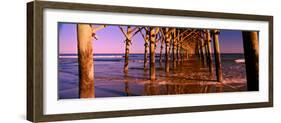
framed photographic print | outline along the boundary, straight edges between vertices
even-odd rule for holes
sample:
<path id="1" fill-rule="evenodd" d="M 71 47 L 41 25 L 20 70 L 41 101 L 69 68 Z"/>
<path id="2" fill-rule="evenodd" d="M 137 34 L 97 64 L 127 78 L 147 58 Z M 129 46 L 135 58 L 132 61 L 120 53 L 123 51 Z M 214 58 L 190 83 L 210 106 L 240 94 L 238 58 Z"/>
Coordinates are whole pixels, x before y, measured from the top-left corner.
<path id="1" fill-rule="evenodd" d="M 273 16 L 208 12 L 148 8 L 71 3 L 39 1 L 27 3 L 27 115 L 27 119 L 34 122 L 40 122 L 115 117 L 162 114 L 235 109 L 269 107 L 273 106 Z"/>

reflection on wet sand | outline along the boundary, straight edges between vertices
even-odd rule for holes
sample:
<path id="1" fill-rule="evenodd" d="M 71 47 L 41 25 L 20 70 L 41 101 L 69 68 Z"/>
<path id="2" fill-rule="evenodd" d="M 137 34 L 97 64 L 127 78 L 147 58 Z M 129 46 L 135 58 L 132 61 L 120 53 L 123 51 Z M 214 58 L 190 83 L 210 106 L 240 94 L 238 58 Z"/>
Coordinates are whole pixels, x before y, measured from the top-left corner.
<path id="1" fill-rule="evenodd" d="M 154 95 L 165 95 L 182 94 L 205 93 L 233 92 L 238 91 L 246 91 L 246 87 L 245 82 L 236 83 L 236 86 L 229 86 L 234 83 L 225 83 L 217 82 L 213 67 L 215 65 L 208 63 L 210 64 L 203 63 L 195 58 L 189 58 L 192 60 L 183 60 L 178 62 L 172 61 L 172 65 L 169 73 L 167 74 L 165 67 L 162 66 L 162 62 L 159 62 L 159 67 L 156 68 L 158 72 L 156 80 L 149 80 L 149 71 L 144 68 L 142 76 L 138 78 L 144 80 L 134 80 L 138 76 L 131 76 L 125 73 L 124 78 L 124 91 L 129 97 L 130 93 L 135 93 L 132 95 L 141 95 L 145 96 Z M 135 84 L 131 86 L 135 86 L 137 85 L 143 88 L 141 93 L 137 93 L 129 87 L 131 81 Z M 133 71 L 134 69 L 130 70 Z"/>

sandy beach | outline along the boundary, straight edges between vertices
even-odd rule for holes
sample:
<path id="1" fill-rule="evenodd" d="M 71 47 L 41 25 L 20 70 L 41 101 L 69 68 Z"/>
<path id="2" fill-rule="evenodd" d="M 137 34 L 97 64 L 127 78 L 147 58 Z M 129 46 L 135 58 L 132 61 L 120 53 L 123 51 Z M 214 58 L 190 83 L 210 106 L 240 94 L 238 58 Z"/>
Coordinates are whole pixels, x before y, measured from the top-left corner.
<path id="1" fill-rule="evenodd" d="M 187 60 L 183 61 L 170 61 L 170 73 L 165 72 L 165 61 L 160 62 L 157 54 L 156 61 L 157 78 L 154 82 L 149 79 L 149 70 L 143 68 L 143 54 L 130 54 L 129 61 L 130 59 L 129 71 L 126 75 L 123 71 L 124 59 L 122 54 L 98 54 L 93 56 L 95 57 L 94 65 L 95 77 L 94 75 L 95 94 L 95 98 L 106 97 L 135 96 L 163 95 L 176 94 L 210 93 L 246 91 L 246 84 L 245 63 L 235 62 L 235 60 L 244 58 L 243 54 L 222 54 L 222 68 L 224 80 L 221 84 L 216 81 L 214 62 L 212 65 L 213 69 L 211 72 L 209 65 L 200 61 L 197 57 L 191 57 Z M 59 99 L 72 99 L 79 98 L 78 93 L 78 68 L 77 55 L 73 54 L 61 54 L 59 58 Z"/>

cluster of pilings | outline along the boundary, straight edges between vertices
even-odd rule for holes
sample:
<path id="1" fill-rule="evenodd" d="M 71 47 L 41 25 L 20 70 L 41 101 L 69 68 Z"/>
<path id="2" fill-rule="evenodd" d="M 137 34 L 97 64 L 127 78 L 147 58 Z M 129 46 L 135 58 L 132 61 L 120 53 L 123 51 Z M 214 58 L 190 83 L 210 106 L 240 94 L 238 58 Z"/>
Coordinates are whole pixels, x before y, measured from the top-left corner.
<path id="1" fill-rule="evenodd" d="M 160 43 L 160 55 L 159 62 L 165 61 L 165 72 L 169 73 L 170 69 L 170 62 L 174 63 L 177 62 L 184 62 L 188 60 L 189 56 L 194 55 L 198 56 L 202 63 L 209 65 L 210 72 L 214 71 L 213 70 L 213 58 L 213 54 L 215 58 L 214 63 L 215 61 L 216 78 L 217 82 L 223 82 L 223 74 L 222 70 L 221 61 L 219 41 L 219 30 L 215 29 L 195 29 L 173 28 L 151 27 L 145 27 L 119 26 L 119 27 L 125 38 L 125 50 L 124 71 L 125 75 L 129 70 L 129 63 L 130 45 L 132 45 L 132 39 L 135 35 L 140 33 L 144 40 L 144 70 L 149 69 L 150 75 L 150 80 L 156 80 L 156 68 L 155 64 L 156 60 L 156 45 Z M 95 36 L 96 31 L 102 29 L 106 27 L 105 25 L 97 26 L 98 27 L 88 24 L 77 24 L 78 45 L 79 77 L 79 92 L 80 98 L 87 98 L 94 97 L 94 86 L 93 55 L 93 51 L 92 42 L 93 38 L 97 39 L 96 34 Z M 243 31 L 243 35 L 244 49 L 247 77 L 247 82 L 248 90 L 258 90 L 258 36 L 257 32 Z M 211 42 L 213 42 L 213 48 L 214 54 L 212 51 Z M 176 69 L 176 64 L 173 64 L 173 69 Z M 148 59 L 149 61 L 149 68 L 148 67 Z"/>

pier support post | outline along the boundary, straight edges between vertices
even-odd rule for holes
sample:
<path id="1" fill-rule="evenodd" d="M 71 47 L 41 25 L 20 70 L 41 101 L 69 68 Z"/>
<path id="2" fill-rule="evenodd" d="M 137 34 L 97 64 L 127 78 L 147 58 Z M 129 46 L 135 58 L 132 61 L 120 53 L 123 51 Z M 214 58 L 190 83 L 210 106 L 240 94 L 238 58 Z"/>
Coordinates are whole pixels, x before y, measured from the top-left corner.
<path id="1" fill-rule="evenodd" d="M 209 52 L 207 44 L 208 44 L 205 33 L 206 32 L 202 31 L 202 36 L 203 46 L 205 53 L 204 57 L 205 57 L 206 64 L 209 65 Z"/>
<path id="2" fill-rule="evenodd" d="M 204 41 L 202 37 L 200 40 L 200 47 L 202 60 L 202 61 L 205 66 L 205 64 L 206 60 L 205 62 L 206 58 L 205 57 L 206 53 L 204 45 Z"/>
<path id="3" fill-rule="evenodd" d="M 151 80 L 155 80 L 156 79 L 156 75 L 155 60 L 155 51 L 156 35 L 156 28 L 150 28 L 150 78 Z"/>
<path id="4" fill-rule="evenodd" d="M 177 54 L 177 42 L 175 38 L 175 34 L 174 32 L 173 45 L 173 52 L 172 50 L 173 54 L 173 62 L 176 62 Z"/>
<path id="5" fill-rule="evenodd" d="M 92 27 L 90 24 L 77 24 L 77 28 L 78 50 L 78 54 L 79 74 L 79 98 L 93 98 L 95 94 L 94 93 L 94 74 L 93 57 L 93 53 L 92 40 L 93 40 L 92 36 L 93 32 Z"/>
<path id="6" fill-rule="evenodd" d="M 133 31 L 131 27 L 129 25 L 127 28 L 127 36 L 125 42 L 125 57 L 124 68 L 124 72 L 127 73 L 128 72 L 129 64 L 129 50 L 131 42 L 130 36 L 131 37 L 132 37 L 132 33 Z"/>
<path id="7" fill-rule="evenodd" d="M 184 61 L 184 52 L 185 52 L 182 46 L 182 42 L 180 45 L 180 60 L 183 61 Z"/>
<path id="8" fill-rule="evenodd" d="M 189 57 L 189 53 L 187 48 L 186 53 L 186 58 L 188 61 Z"/>
<path id="9" fill-rule="evenodd" d="M 204 43 L 205 53 L 205 55 L 206 60 L 209 64 L 208 60 L 209 62 L 209 52 L 207 40 L 204 39 Z"/>
<path id="10" fill-rule="evenodd" d="M 172 37 L 173 39 L 172 34 L 169 35 L 171 35 L 170 42 L 170 47 L 169 51 L 171 52 L 169 52 L 170 60 L 174 59 L 173 58 L 173 42 Z"/>
<path id="11" fill-rule="evenodd" d="M 124 72 L 127 73 L 128 72 L 129 62 L 129 50 L 130 42 L 132 42 L 128 39 L 126 39 L 125 42 L 126 42 L 125 47 L 125 57 L 124 68 Z"/>
<path id="12" fill-rule="evenodd" d="M 168 74 L 169 70 L 169 68 L 170 64 L 169 66 L 170 62 L 170 42 L 171 36 L 172 35 L 168 34 L 169 29 L 167 28 L 165 28 L 165 70 Z"/>
<path id="13" fill-rule="evenodd" d="M 216 71 L 217 81 L 220 82 L 224 81 L 223 80 L 222 72 L 221 61 L 220 50 L 219 43 L 219 39 L 218 34 L 219 36 L 219 31 L 217 30 L 213 30 L 213 35 L 214 49 L 215 55 Z"/>
<path id="14" fill-rule="evenodd" d="M 146 70 L 147 69 L 148 59 L 149 43 L 149 31 L 146 31 L 146 33 L 145 37 L 146 35 L 145 40 L 145 45 L 144 43 L 145 48 L 144 53 L 145 51 L 144 56 L 144 69 Z"/>
<path id="15" fill-rule="evenodd" d="M 180 34 L 181 31 L 179 30 L 176 31 L 177 33 L 176 37 L 177 35 L 177 59 L 179 63 L 182 59 L 181 54 L 181 48 L 182 50 L 181 43 L 181 39 L 182 41 Z"/>
<path id="16" fill-rule="evenodd" d="M 163 47 L 164 41 L 162 38 L 161 40 L 160 53 L 160 57 L 159 55 L 160 59 L 159 58 L 160 63 L 161 63 L 163 59 L 162 60 L 163 55 L 162 57 L 163 51 L 163 49 L 164 45 Z"/>
<path id="17" fill-rule="evenodd" d="M 199 59 L 201 59 L 201 54 L 199 42 L 197 42 L 196 46 L 197 52 L 197 56 L 198 54 Z"/>
<path id="18" fill-rule="evenodd" d="M 180 57 L 180 52 L 181 46 L 180 48 L 180 43 L 178 41 L 177 46 L 177 60 L 179 63 L 181 58 Z"/>
<path id="19" fill-rule="evenodd" d="M 131 95 L 130 92 L 129 82 L 129 78 L 128 73 L 124 73 L 124 91 L 126 94 L 126 96 L 130 96 Z"/>
<path id="20" fill-rule="evenodd" d="M 211 40 L 210 31 L 208 30 L 206 30 L 206 39 L 207 43 L 208 55 L 209 69 L 209 70 L 211 73 L 212 75 L 213 69 L 213 64 L 212 57 L 211 44 Z"/>
<path id="21" fill-rule="evenodd" d="M 172 54 L 173 58 L 172 56 L 173 60 L 173 64 L 171 65 L 173 65 L 173 69 L 176 69 L 177 65 L 177 44 L 176 35 L 176 31 L 174 31 L 173 36 L 173 45 Z"/>
<path id="22" fill-rule="evenodd" d="M 259 89 L 259 54 L 258 37 L 258 32 L 250 31 L 244 31 L 242 32 L 243 38 L 244 53 L 245 59 L 247 84 L 247 87 L 248 91 L 258 91 Z"/>
<path id="23" fill-rule="evenodd" d="M 181 61 L 184 61 L 184 54 L 183 53 L 185 52 L 181 44 L 180 49 L 180 53 Z"/>
<path id="24" fill-rule="evenodd" d="M 186 47 L 186 60 L 190 59 L 189 58 L 189 49 L 190 48 Z"/>

